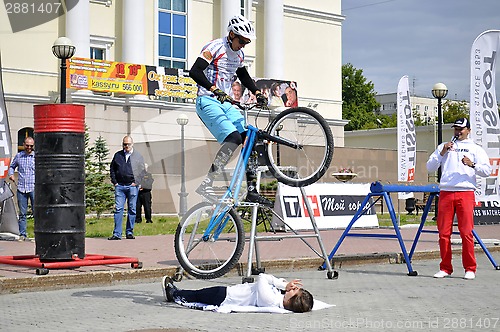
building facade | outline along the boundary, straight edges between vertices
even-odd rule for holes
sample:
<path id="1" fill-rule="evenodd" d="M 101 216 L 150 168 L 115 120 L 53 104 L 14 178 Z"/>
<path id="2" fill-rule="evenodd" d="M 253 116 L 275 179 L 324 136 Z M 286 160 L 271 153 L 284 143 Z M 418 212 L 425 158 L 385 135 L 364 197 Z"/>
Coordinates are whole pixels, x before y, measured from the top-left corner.
<path id="1" fill-rule="evenodd" d="M 188 70 L 198 56 L 202 46 L 209 41 L 226 35 L 227 22 L 231 16 L 242 14 L 254 22 L 258 38 L 245 48 L 246 61 L 250 74 L 255 77 L 296 81 L 299 95 L 299 106 L 312 106 L 327 119 L 334 133 L 336 146 L 343 146 L 343 127 L 346 123 L 341 117 L 341 31 L 344 18 L 341 14 L 341 0 L 322 1 L 276 0 L 102 0 L 66 0 L 66 9 L 62 15 L 30 27 L 29 22 L 34 21 L 27 16 L 27 28 L 14 32 L 7 11 L 0 11 L 0 46 L 4 89 L 14 151 L 21 146 L 25 135 L 33 135 L 33 106 L 38 104 L 57 103 L 59 98 L 60 62 L 52 53 L 51 46 L 57 38 L 63 36 L 69 37 L 76 47 L 75 57 L 105 60 Z M 182 114 L 187 115 L 189 121 L 185 128 L 186 184 L 189 206 L 201 199 L 194 192 L 208 168 L 218 146 L 196 115 L 193 100 L 183 100 L 134 96 L 112 93 L 97 93 L 87 90 L 67 90 L 67 102 L 86 105 L 86 124 L 89 129 L 91 143 L 100 135 L 107 141 L 111 155 L 121 147 L 122 136 L 129 134 L 133 137 L 136 149 L 142 154 L 155 178 L 153 212 L 175 213 L 178 209 L 181 174 L 180 127 L 175 120 Z"/>
<path id="2" fill-rule="evenodd" d="M 410 98 L 410 102 L 411 106 L 415 113 L 419 115 L 422 122 L 429 124 L 433 124 L 437 116 L 437 103 L 435 98 L 422 97 L 411 95 Z M 384 94 L 376 95 L 375 98 L 380 104 L 380 107 L 377 111 L 384 115 L 391 115 L 397 113 L 397 93 L 391 93 L 389 94 Z M 445 100 L 443 98 L 443 103 Z"/>
<path id="3" fill-rule="evenodd" d="M 371 149 L 380 149 L 388 151 L 392 151 L 397 155 L 398 144 L 397 139 L 397 128 L 383 128 L 379 129 L 348 131 L 345 132 L 345 147 L 356 149 L 356 148 Z M 437 124 L 421 126 L 415 126 L 416 136 L 416 148 L 419 153 L 417 157 L 417 170 L 421 170 L 418 181 L 420 183 L 428 181 L 435 182 L 435 174 L 431 174 L 427 175 L 425 167 L 427 160 L 430 155 L 437 148 Z M 442 129 L 443 141 L 448 141 L 453 137 L 454 133 L 452 128 L 452 124 L 443 124 Z"/>
<path id="4" fill-rule="evenodd" d="M 414 116 L 418 115 L 423 124 L 428 125 L 436 124 L 438 114 L 437 107 L 437 99 L 435 98 L 423 97 L 411 95 L 410 98 L 410 104 L 414 112 Z M 391 93 L 389 94 L 384 94 L 376 95 L 375 98 L 380 104 L 380 108 L 376 110 L 379 114 L 390 115 L 397 113 L 397 93 Z M 461 101 L 444 99 L 443 98 L 442 103 L 449 102 L 453 104 L 456 103 L 461 103 Z M 467 109 L 469 109 L 469 102 L 465 101 L 462 101 Z"/>

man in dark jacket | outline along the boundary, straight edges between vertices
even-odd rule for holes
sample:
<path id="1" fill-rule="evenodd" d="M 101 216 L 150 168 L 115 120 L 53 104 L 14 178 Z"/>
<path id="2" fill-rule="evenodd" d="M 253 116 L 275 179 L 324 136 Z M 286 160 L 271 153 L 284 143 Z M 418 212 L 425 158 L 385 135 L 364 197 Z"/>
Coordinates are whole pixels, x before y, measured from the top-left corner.
<path id="1" fill-rule="evenodd" d="M 110 174 L 111 180 L 115 187 L 115 203 L 114 222 L 115 224 L 113 234 L 108 240 L 121 240 L 122 236 L 122 227 L 124 206 L 126 201 L 128 201 L 128 213 L 126 227 L 126 239 L 134 239 L 133 231 L 136 217 L 136 206 L 137 198 L 141 182 L 141 177 L 144 172 L 144 160 L 140 153 L 133 150 L 133 139 L 129 136 L 123 137 L 123 149 L 115 153 L 110 166 Z"/>
<path id="2" fill-rule="evenodd" d="M 152 223 L 152 195 L 151 193 L 152 189 L 152 185 L 154 181 L 152 174 L 147 171 L 148 164 L 145 164 L 145 171 L 142 177 L 141 185 L 138 196 L 136 208 L 137 212 L 136 223 L 142 223 L 142 207 L 144 207 L 144 211 L 146 223 Z"/>

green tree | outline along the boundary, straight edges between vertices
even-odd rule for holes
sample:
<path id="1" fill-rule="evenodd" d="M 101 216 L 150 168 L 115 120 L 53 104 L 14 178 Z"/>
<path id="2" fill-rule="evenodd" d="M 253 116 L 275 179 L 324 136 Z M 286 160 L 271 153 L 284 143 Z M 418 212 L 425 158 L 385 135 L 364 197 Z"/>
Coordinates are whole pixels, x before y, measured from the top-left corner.
<path id="1" fill-rule="evenodd" d="M 85 189 L 86 199 L 86 213 L 96 212 L 98 220 L 102 213 L 108 211 L 112 210 L 114 203 L 113 187 L 109 180 L 109 163 L 106 161 L 109 154 L 109 149 L 105 140 L 100 136 L 96 139 L 93 146 L 89 147 L 90 138 L 86 132 L 85 145 L 86 149 L 85 156 L 86 185 Z"/>
<path id="2" fill-rule="evenodd" d="M 397 113 L 394 113 L 390 115 L 379 115 L 378 114 L 377 119 L 381 120 L 382 124 L 381 125 L 382 128 L 390 128 L 397 127 Z"/>
<path id="3" fill-rule="evenodd" d="M 346 125 L 345 130 L 353 130 L 377 128 L 376 114 L 373 112 L 381 106 L 375 99 L 374 84 L 363 76 L 363 71 L 360 69 L 356 69 L 352 64 L 348 63 L 342 66 L 342 98 L 343 102 L 342 109 L 342 113 L 343 119 L 350 120 L 349 124 Z"/>
<path id="4" fill-rule="evenodd" d="M 426 124 L 426 122 L 424 118 L 423 120 L 419 112 L 415 109 L 413 109 L 413 115 L 414 125 L 417 126 L 425 126 Z"/>
<path id="5" fill-rule="evenodd" d="M 446 100 L 443 104 L 443 123 L 453 123 L 459 118 L 465 117 L 469 119 L 469 109 L 465 100 L 461 101 Z"/>

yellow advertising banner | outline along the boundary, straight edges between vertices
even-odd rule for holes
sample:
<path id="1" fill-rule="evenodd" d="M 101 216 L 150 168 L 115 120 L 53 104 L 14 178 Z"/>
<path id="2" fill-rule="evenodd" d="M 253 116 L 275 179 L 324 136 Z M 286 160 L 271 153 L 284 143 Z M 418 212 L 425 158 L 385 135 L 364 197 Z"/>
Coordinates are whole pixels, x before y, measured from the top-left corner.
<path id="1" fill-rule="evenodd" d="M 143 65 L 75 57 L 67 60 L 68 74 L 66 78 L 68 88 L 77 89 L 85 89 L 100 92 L 107 92 L 127 94 L 137 94 L 150 95 L 161 98 L 168 97 L 180 98 L 185 99 L 189 98 L 196 99 L 197 85 L 183 69 L 167 68 L 156 66 Z"/>
<path id="2" fill-rule="evenodd" d="M 67 76 L 67 87 L 75 89 L 86 89 L 101 92 L 108 92 L 128 94 L 147 94 L 147 83 L 146 66 L 144 65 L 108 61 L 75 57 L 67 60 L 68 75 Z"/>

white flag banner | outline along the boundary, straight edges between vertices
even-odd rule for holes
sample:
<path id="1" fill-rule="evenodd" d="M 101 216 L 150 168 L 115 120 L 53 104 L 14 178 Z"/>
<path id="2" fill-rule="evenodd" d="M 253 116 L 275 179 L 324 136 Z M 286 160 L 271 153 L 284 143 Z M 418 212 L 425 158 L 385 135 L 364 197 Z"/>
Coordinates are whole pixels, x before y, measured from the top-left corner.
<path id="1" fill-rule="evenodd" d="M 415 128 L 411 106 L 410 99 L 408 76 L 404 75 L 399 82 L 397 92 L 397 123 L 398 157 L 398 182 L 413 182 L 414 180 L 416 157 L 416 137 Z M 401 192 L 397 194 L 399 199 L 405 199 L 414 197 L 412 192 Z"/>
<path id="2" fill-rule="evenodd" d="M 471 136 L 475 143 L 483 147 L 489 156 L 492 167 L 492 173 L 488 178 L 477 177 L 477 185 L 476 196 L 480 201 L 499 200 L 499 187 L 500 183 L 499 176 L 500 154 L 500 123 L 495 88 L 496 81 L 495 79 L 496 63 L 500 49 L 500 30 L 490 30 L 484 32 L 477 37 L 472 46 L 471 55 L 470 109 Z"/>
<path id="3" fill-rule="evenodd" d="M 0 240 L 11 240 L 16 237 L 11 236 L 14 235 L 18 235 L 19 231 L 13 198 L 13 194 L 7 183 L 8 174 L 11 158 L 11 140 L 9 123 L 5 100 L 3 91 L 2 72 L 1 57 L 0 59 L 0 207 L 1 211 L 0 216 Z"/>

